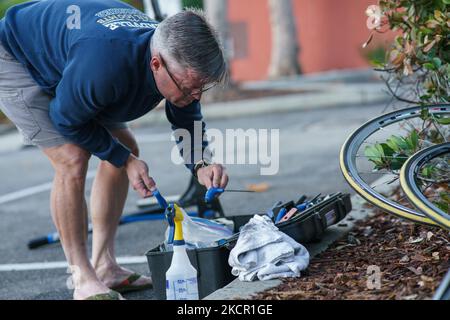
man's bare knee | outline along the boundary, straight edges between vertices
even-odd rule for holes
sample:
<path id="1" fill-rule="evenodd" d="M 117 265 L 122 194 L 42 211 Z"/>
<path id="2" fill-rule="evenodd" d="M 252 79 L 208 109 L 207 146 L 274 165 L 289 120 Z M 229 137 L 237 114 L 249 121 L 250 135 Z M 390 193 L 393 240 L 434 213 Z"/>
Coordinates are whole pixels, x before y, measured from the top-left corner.
<path id="1" fill-rule="evenodd" d="M 90 157 L 90 153 L 76 145 L 72 144 L 64 144 L 64 145 L 52 148 L 44 149 L 44 153 L 48 156 L 55 170 L 58 175 L 72 179 L 80 179 L 84 181 L 87 172 L 88 164 Z"/>

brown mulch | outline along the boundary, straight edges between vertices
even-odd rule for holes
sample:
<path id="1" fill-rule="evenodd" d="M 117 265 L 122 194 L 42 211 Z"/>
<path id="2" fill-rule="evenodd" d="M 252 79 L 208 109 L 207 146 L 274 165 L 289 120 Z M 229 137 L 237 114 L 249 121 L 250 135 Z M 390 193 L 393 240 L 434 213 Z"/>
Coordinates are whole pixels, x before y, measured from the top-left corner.
<path id="1" fill-rule="evenodd" d="M 433 295 L 450 266 L 450 240 L 449 233 L 441 229 L 425 226 L 403 221 L 393 216 L 377 211 L 376 214 L 364 221 L 358 223 L 351 233 L 311 260 L 309 268 L 301 278 L 295 278 L 285 279 L 280 286 L 254 296 L 253 299 L 268 300 L 285 300 L 308 299 L 317 300 L 328 299 L 332 300 L 347 299 L 369 300 L 386 299 L 430 299 Z M 373 275 L 367 271 L 369 266 L 378 266 L 381 273 L 381 285 L 379 289 L 374 288 Z"/>

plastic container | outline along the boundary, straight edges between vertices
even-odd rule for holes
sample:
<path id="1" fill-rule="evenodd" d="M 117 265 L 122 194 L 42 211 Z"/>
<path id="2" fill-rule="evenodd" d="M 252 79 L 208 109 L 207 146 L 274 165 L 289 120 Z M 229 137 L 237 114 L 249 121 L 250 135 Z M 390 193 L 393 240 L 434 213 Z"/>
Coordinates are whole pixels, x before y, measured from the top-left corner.
<path id="1" fill-rule="evenodd" d="M 175 245 L 173 248 L 173 258 L 170 267 L 166 273 L 166 292 L 167 300 L 199 300 L 197 274 L 197 270 L 191 265 L 187 254 L 185 245 Z"/>
<path id="2" fill-rule="evenodd" d="M 198 280 L 199 298 L 202 299 L 217 290 L 225 286 L 235 279 L 231 272 L 231 268 L 228 263 L 228 259 L 230 251 L 234 246 L 238 238 L 239 228 L 247 223 L 254 215 L 242 215 L 238 216 L 226 217 L 234 221 L 234 229 L 235 235 L 227 240 L 224 244 L 218 247 L 187 250 L 187 254 L 192 265 L 198 271 Z M 300 214 L 285 222 L 276 224 L 279 229 L 287 234 L 297 241 L 303 244 L 319 241 L 327 228 L 343 219 L 351 209 L 350 195 L 336 194 L 328 199 L 312 207 L 307 209 Z M 166 281 L 165 274 L 171 264 L 173 252 L 161 252 L 159 246 L 146 253 L 149 266 L 152 277 L 155 295 L 157 299 L 166 299 Z"/>
<path id="3" fill-rule="evenodd" d="M 214 248 L 207 248 L 191 250 L 187 250 L 187 254 L 192 265 L 197 271 L 199 298 L 202 299 L 211 293 L 233 281 L 234 277 L 231 273 L 231 268 L 228 263 L 229 250 L 225 247 L 216 247 Z M 153 281 L 154 292 L 157 299 L 166 300 L 166 281 L 165 274 L 170 265 L 172 260 L 173 252 L 160 252 L 159 247 L 151 250 L 146 254 Z"/>

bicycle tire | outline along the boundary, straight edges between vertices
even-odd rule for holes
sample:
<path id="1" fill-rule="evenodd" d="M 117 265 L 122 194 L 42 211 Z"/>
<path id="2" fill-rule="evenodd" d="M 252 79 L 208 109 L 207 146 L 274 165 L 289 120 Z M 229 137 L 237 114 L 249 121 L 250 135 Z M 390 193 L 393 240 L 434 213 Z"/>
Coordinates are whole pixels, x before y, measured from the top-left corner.
<path id="1" fill-rule="evenodd" d="M 450 270 L 449 270 L 444 277 L 444 278 L 436 291 L 433 297 L 433 300 L 446 300 L 446 301 L 450 300 Z"/>
<path id="2" fill-rule="evenodd" d="M 421 191 L 416 182 L 416 176 L 425 163 L 442 155 L 447 153 L 450 154 L 450 143 L 445 143 L 426 148 L 418 152 L 408 159 L 403 166 L 400 172 L 400 183 L 402 188 L 410 202 L 419 210 L 435 222 L 446 229 L 450 230 L 450 215 L 446 213 L 431 202 Z"/>
<path id="3" fill-rule="evenodd" d="M 351 187 L 362 197 L 370 203 L 389 213 L 393 214 L 399 217 L 423 224 L 435 226 L 438 225 L 422 213 L 406 207 L 398 203 L 391 201 L 375 191 L 360 177 L 356 168 L 356 156 L 359 149 L 366 139 L 374 133 L 382 128 L 394 123 L 420 116 L 423 109 L 427 109 L 431 114 L 436 115 L 450 114 L 450 104 L 441 104 L 439 105 L 419 106 L 411 107 L 391 112 L 380 116 L 370 120 L 353 132 L 347 139 L 343 145 L 340 152 L 340 168 L 344 177 Z"/>

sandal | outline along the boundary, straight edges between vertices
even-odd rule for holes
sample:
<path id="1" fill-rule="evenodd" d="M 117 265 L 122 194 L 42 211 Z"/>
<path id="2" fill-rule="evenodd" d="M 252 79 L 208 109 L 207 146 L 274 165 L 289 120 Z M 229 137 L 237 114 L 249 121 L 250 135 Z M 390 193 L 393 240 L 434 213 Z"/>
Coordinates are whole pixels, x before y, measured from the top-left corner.
<path id="1" fill-rule="evenodd" d="M 84 300 L 122 300 L 122 298 L 120 294 L 118 292 L 111 290 L 111 291 L 107 293 L 97 294 L 89 297 Z"/>
<path id="2" fill-rule="evenodd" d="M 153 288 L 153 284 L 152 283 L 141 285 L 133 285 L 136 281 L 142 277 L 142 276 L 136 273 L 135 273 L 131 275 L 121 283 L 118 285 L 111 288 L 111 289 L 120 293 L 143 290 L 146 289 Z"/>

